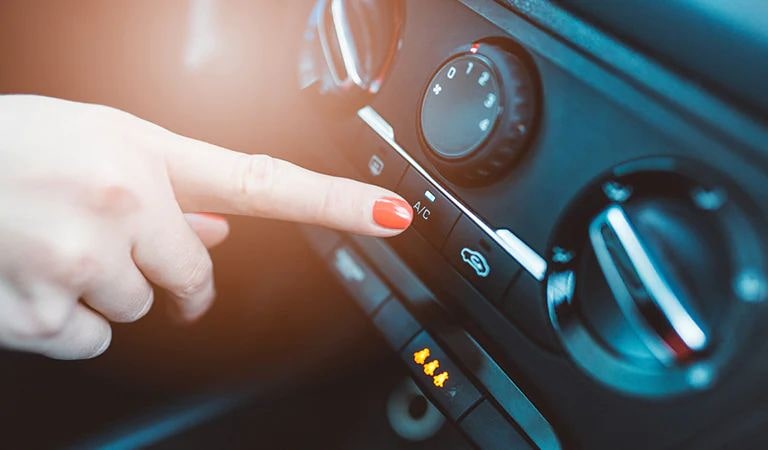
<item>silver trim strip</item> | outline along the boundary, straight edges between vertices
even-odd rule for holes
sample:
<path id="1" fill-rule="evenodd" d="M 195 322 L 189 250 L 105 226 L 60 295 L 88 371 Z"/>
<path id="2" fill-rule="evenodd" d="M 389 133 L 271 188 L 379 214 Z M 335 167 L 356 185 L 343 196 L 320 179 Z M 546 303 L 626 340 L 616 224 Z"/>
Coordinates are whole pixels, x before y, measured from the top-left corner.
<path id="1" fill-rule="evenodd" d="M 629 260 L 627 270 L 631 270 L 639 280 L 650 301 L 667 320 L 676 334 L 688 348 L 697 351 L 703 350 L 708 343 L 707 334 L 690 314 L 664 277 L 657 269 L 621 206 L 613 205 L 600 214 L 591 224 L 589 231 L 592 244 L 600 266 L 619 306 L 627 319 L 637 330 L 650 349 L 663 362 L 670 365 L 675 354 L 670 351 L 664 339 L 648 326 L 638 310 L 637 301 L 620 274 L 615 255 L 602 233 L 603 228 L 607 227 L 617 239 L 621 249 Z"/>
<path id="2" fill-rule="evenodd" d="M 345 8 L 341 0 L 332 0 L 331 7 L 331 13 L 333 20 L 334 29 L 338 41 L 343 63 L 346 71 L 352 82 L 362 89 L 366 88 L 358 69 L 359 65 L 357 55 L 357 51 L 354 40 L 349 29 Z"/>
<path id="3" fill-rule="evenodd" d="M 543 281 L 547 268 L 547 263 L 543 258 L 509 230 L 505 229 L 494 230 L 442 186 L 435 181 L 418 162 L 396 142 L 393 127 L 370 106 L 366 106 L 357 111 L 357 115 L 361 119 L 399 154 L 418 172 L 447 198 L 465 215 L 518 262 L 528 272 L 539 281 Z"/>

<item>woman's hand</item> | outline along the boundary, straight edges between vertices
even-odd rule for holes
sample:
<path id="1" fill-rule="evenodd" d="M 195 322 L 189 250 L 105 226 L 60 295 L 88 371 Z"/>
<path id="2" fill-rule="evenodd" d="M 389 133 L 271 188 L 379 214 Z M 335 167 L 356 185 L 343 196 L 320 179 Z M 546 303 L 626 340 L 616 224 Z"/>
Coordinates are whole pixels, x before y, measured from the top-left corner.
<path id="1" fill-rule="evenodd" d="M 40 353 L 56 358 L 77 359 L 97 356 L 108 347 L 112 336 L 109 321 L 132 322 L 146 314 L 153 302 L 151 282 L 169 291 L 184 318 L 194 320 L 208 308 L 215 295 L 211 260 L 206 248 L 225 239 L 229 227 L 224 219 L 194 212 L 242 214 L 319 224 L 363 234 L 391 237 L 406 228 L 412 219 L 411 207 L 392 192 L 374 186 L 311 172 L 291 164 L 262 155 L 247 155 L 183 137 L 121 111 L 106 107 L 35 96 L 0 95 L 0 346 Z"/>

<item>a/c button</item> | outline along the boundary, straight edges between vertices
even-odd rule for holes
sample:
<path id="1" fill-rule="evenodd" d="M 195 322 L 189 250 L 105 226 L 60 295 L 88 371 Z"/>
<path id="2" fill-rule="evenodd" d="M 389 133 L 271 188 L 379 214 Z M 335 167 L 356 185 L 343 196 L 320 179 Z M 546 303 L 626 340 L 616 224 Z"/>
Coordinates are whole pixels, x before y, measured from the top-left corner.
<path id="1" fill-rule="evenodd" d="M 422 176 L 412 168 L 409 168 L 399 186 L 398 191 L 413 207 L 414 213 L 413 226 L 430 242 L 440 249 L 453 225 L 461 213 L 453 204 Z"/>

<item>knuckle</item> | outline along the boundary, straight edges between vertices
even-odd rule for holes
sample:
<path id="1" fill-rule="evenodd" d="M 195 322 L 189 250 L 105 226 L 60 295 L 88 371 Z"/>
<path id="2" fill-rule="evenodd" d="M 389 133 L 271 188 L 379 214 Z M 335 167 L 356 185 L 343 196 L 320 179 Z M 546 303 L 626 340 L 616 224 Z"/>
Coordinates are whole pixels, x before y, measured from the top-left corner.
<path id="1" fill-rule="evenodd" d="M 25 334 L 29 337 L 36 338 L 49 338 L 58 335 L 63 329 L 65 325 L 65 321 L 55 321 L 47 320 L 40 315 L 38 315 L 33 322 L 29 324 Z"/>
<path id="2" fill-rule="evenodd" d="M 47 339 L 59 335 L 64 329 L 70 316 L 70 308 L 63 304 L 61 307 L 42 309 L 38 307 L 31 306 L 25 309 L 18 319 L 14 321 L 12 332 L 19 337 L 27 339 Z"/>
<path id="3" fill-rule="evenodd" d="M 18 325 L 14 331 L 17 336 L 28 339 L 45 339 L 53 337 L 59 334 L 63 329 L 66 322 L 63 320 L 57 321 L 46 318 L 43 314 L 37 313 L 31 313 L 22 321 Z"/>
<path id="4" fill-rule="evenodd" d="M 279 164 L 279 161 L 267 155 L 243 155 L 244 160 L 239 166 L 239 172 L 235 178 L 238 184 L 236 188 L 239 195 L 243 200 L 244 204 L 244 210 L 257 214 L 263 211 L 263 206 L 269 203 L 274 191 L 275 182 Z"/>
<path id="5" fill-rule="evenodd" d="M 94 143 L 98 143 L 116 153 L 131 154 L 135 152 L 137 145 L 143 142 L 136 136 L 141 136 L 147 132 L 147 122 L 140 119 L 131 113 L 110 106 L 95 104 L 88 104 L 79 117 L 79 123 L 81 127 L 86 128 Z M 144 146 L 140 146 L 145 150 Z"/>
<path id="6" fill-rule="evenodd" d="M 89 123 L 96 125 L 107 126 L 122 126 L 131 115 L 128 113 L 117 108 L 101 104 L 87 104 L 87 113 L 89 116 Z"/>
<path id="7" fill-rule="evenodd" d="M 46 244 L 42 255 L 44 265 L 50 268 L 50 272 L 54 280 L 64 286 L 80 287 L 98 271 L 98 260 L 87 241 L 87 237 L 79 236 L 73 236 L 69 238 L 65 237 L 57 240 L 49 240 Z"/>
<path id="8" fill-rule="evenodd" d="M 209 288 L 212 279 L 213 269 L 212 262 L 207 252 L 199 252 L 198 256 L 194 257 L 186 273 L 187 274 L 181 285 L 172 290 L 173 294 L 181 298 L 189 298 Z"/>
<path id="9" fill-rule="evenodd" d="M 338 204 L 340 200 L 342 189 L 339 183 L 339 180 L 334 178 L 330 180 L 316 205 L 312 219 L 314 222 L 322 224 L 327 224 L 333 215 L 334 205 Z"/>
<path id="10" fill-rule="evenodd" d="M 122 217 L 127 215 L 140 209 L 140 198 L 135 192 L 128 182 L 120 175 L 114 174 L 117 176 L 105 178 L 96 182 L 96 186 L 91 193 L 89 205 L 90 210 L 99 215 L 113 217 Z"/>

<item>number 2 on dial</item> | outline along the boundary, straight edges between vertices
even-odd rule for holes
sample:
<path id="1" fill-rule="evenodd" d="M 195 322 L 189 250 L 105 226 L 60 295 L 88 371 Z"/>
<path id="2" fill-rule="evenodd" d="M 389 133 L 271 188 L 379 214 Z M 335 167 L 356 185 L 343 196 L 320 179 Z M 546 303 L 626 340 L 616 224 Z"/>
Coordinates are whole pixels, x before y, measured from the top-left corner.
<path id="1" fill-rule="evenodd" d="M 477 83 L 481 86 L 485 86 L 490 79 L 490 75 L 489 73 L 484 71 L 478 79 Z"/>

